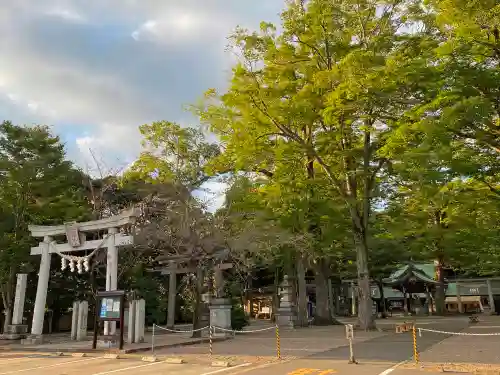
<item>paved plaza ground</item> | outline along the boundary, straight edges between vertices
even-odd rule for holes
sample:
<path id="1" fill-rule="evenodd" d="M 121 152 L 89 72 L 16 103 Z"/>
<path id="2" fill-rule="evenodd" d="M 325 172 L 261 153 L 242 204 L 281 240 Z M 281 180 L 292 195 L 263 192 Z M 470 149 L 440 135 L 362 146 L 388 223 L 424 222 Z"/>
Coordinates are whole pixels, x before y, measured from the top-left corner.
<path id="1" fill-rule="evenodd" d="M 105 359 L 103 352 L 90 353 L 87 357 L 73 357 L 68 353 L 60 358 L 51 353 L 20 352 L 6 346 L 0 353 L 0 375 L 30 373 L 43 375 L 112 374 L 136 375 L 141 374 L 206 375 L 210 374 L 287 375 L 328 375 L 332 374 L 349 375 L 412 375 L 424 373 L 451 373 L 473 373 L 474 369 L 500 367 L 500 317 L 481 317 L 478 324 L 469 324 L 467 317 L 430 317 L 417 319 L 417 326 L 424 329 L 464 333 L 459 336 L 424 331 L 418 341 L 421 362 L 417 367 L 412 360 L 413 342 L 411 333 L 394 334 L 394 324 L 402 319 L 378 320 L 379 332 L 355 332 L 354 353 L 358 364 L 348 364 L 349 353 L 343 326 L 319 327 L 280 331 L 281 360 L 276 359 L 276 339 L 274 330 L 252 333 L 242 333 L 229 340 L 213 343 L 213 355 L 209 356 L 209 343 L 160 348 L 154 352 L 159 361 L 152 363 L 141 361 L 141 357 L 152 353 L 125 354 L 119 359 Z M 214 360 L 230 362 L 232 367 L 224 368 L 210 366 Z M 182 358 L 185 364 L 172 364 L 165 362 L 170 358 Z M 468 334 L 497 332 L 499 336 L 477 336 Z M 173 335 L 164 335 L 161 340 L 181 340 Z M 266 328 L 265 322 L 248 328 L 259 329 Z"/>

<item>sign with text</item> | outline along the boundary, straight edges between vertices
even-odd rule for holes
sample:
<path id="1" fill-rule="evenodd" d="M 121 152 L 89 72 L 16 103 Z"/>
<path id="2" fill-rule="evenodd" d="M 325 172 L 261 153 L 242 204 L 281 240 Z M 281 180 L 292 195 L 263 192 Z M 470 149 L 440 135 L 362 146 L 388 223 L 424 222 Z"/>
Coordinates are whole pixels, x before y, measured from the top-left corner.
<path id="1" fill-rule="evenodd" d="M 102 298 L 99 317 L 102 319 L 120 319 L 121 296 L 113 296 L 111 297 Z"/>
<path id="2" fill-rule="evenodd" d="M 80 236 L 79 235 L 78 224 L 75 222 L 71 222 L 65 224 L 66 235 L 68 244 L 72 247 L 77 247 L 81 246 Z"/>
<path id="3" fill-rule="evenodd" d="M 485 283 L 465 283 L 463 284 L 459 284 L 459 292 L 461 296 L 468 296 L 473 295 L 486 296 L 488 295 L 488 291 L 487 284 Z"/>
<path id="4" fill-rule="evenodd" d="M 352 324 L 347 324 L 345 327 L 346 335 L 346 339 L 353 339 L 354 337 L 354 328 Z"/>

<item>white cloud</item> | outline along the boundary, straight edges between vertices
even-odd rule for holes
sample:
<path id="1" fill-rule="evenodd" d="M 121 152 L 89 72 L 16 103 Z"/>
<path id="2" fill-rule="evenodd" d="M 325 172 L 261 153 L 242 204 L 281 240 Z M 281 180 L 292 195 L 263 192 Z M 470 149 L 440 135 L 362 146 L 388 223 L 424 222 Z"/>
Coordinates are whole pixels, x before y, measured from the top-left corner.
<path id="1" fill-rule="evenodd" d="M 179 44 L 191 41 L 207 40 L 209 38 L 223 39 L 227 36 L 231 29 L 235 26 L 232 22 L 234 18 L 231 14 L 218 13 L 214 13 L 202 7 L 197 8 L 181 7 L 172 7 L 162 10 L 161 14 L 156 14 L 154 19 L 150 19 L 141 24 L 131 35 L 136 41 L 146 40 L 169 44 Z"/>
<path id="2" fill-rule="evenodd" d="M 72 9 L 68 8 L 57 7 L 53 8 L 52 8 L 45 12 L 46 15 L 49 16 L 57 17 L 70 22 L 83 23 L 87 21 L 87 19 L 81 14 Z"/>
<path id="3" fill-rule="evenodd" d="M 70 154 L 81 164 L 89 161 L 88 148 L 92 149 L 110 164 L 121 165 L 130 163 L 140 150 L 140 138 L 137 127 L 144 123 L 163 119 L 182 122 L 187 116 L 181 109 L 184 104 L 195 102 L 206 88 L 223 86 L 229 58 L 224 54 L 225 38 L 237 24 L 256 27 L 261 19 L 273 20 L 282 4 L 282 0 L 255 0 L 251 2 L 241 0 L 163 0 L 18 0 L 14 1 L 0 0 L 0 113 L 15 122 L 33 122 L 54 125 L 71 147 Z"/>

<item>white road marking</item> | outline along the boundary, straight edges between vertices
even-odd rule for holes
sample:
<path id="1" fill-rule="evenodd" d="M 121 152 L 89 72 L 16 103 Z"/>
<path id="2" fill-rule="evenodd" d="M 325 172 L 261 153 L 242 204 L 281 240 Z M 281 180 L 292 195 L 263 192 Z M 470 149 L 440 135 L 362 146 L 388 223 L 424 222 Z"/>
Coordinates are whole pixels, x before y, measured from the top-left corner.
<path id="1" fill-rule="evenodd" d="M 95 360 L 100 358 L 102 357 L 97 357 L 93 358 L 90 358 L 81 360 L 71 361 L 62 362 L 50 365 L 40 366 L 26 369 L 16 370 L 5 372 L 0 373 L 0 375 L 4 375 L 9 374 L 24 372 L 28 371 L 41 369 L 55 367 L 67 364 L 71 364 L 90 361 Z"/>
<path id="2" fill-rule="evenodd" d="M 387 375 L 391 373 L 395 370 L 400 366 L 407 362 L 408 361 L 403 361 L 395 365 L 390 368 L 385 370 L 378 375 Z"/>
<path id="3" fill-rule="evenodd" d="M 236 369 L 237 368 L 239 368 L 249 366 L 252 364 L 250 363 L 244 363 L 236 366 L 230 367 L 229 367 L 213 371 L 201 374 L 202 375 L 209 375 L 223 372 Z"/>
<path id="4" fill-rule="evenodd" d="M 387 375 L 394 371 L 394 369 L 392 368 L 388 369 L 387 369 L 380 373 L 379 375 Z"/>
<path id="5" fill-rule="evenodd" d="M 159 361 L 161 362 L 156 362 L 150 363 L 134 366 L 112 370 L 97 373 L 91 374 L 94 375 L 101 375 L 114 373 L 124 371 L 140 368 L 145 367 L 152 366 L 160 364 L 165 364 L 168 362 L 164 361 Z"/>

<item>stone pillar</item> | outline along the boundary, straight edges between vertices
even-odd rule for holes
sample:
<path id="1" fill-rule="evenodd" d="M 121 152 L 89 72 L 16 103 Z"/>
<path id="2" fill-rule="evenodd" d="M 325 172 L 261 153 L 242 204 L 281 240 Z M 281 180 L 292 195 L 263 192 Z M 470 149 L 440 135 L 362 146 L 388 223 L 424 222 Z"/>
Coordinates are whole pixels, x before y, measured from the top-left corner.
<path id="1" fill-rule="evenodd" d="M 177 290 L 177 275 L 172 268 L 169 278 L 168 300 L 167 315 L 167 328 L 174 329 L 175 323 L 176 300 Z"/>
<path id="2" fill-rule="evenodd" d="M 33 316 L 31 334 L 32 336 L 30 341 L 34 343 L 42 341 L 43 326 L 45 313 L 46 301 L 50 272 L 51 255 L 49 252 L 49 244 L 52 240 L 51 236 L 46 236 L 40 245 L 41 249 L 41 257 L 35 302 Z"/>
<path id="3" fill-rule="evenodd" d="M 72 316 L 71 335 L 71 340 L 77 340 L 78 324 L 79 314 L 79 310 L 80 302 L 76 300 L 73 304 Z"/>
<path id="4" fill-rule="evenodd" d="M 14 304 L 12 316 L 12 323 L 6 327 L 6 330 L 2 336 L 2 339 L 12 340 L 16 340 L 25 338 L 28 331 L 28 326 L 23 323 L 23 315 L 25 298 L 25 294 L 27 282 L 27 274 L 17 274 L 17 280 L 16 287 Z"/>
<path id="5" fill-rule="evenodd" d="M 131 345 L 135 340 L 135 330 L 136 302 L 135 300 L 131 300 L 130 302 L 129 300 L 128 317 L 127 342 Z"/>
<path id="6" fill-rule="evenodd" d="M 144 298 L 139 300 L 135 301 L 136 310 L 135 315 L 135 338 L 134 342 L 139 343 L 144 342 L 145 330 L 145 302 Z"/>
<path id="7" fill-rule="evenodd" d="M 230 300 L 225 298 L 213 298 L 209 307 L 210 313 L 210 317 L 209 321 L 211 326 L 216 327 L 214 330 L 214 336 L 219 337 L 226 337 L 231 336 L 231 332 L 227 332 L 226 330 L 232 330 L 231 321 L 231 313 L 232 305 Z M 224 330 L 219 330 L 216 328 L 223 328 Z"/>
<path id="8" fill-rule="evenodd" d="M 107 240 L 107 255 L 106 278 L 106 291 L 112 291 L 117 290 L 117 283 L 118 261 L 118 253 L 117 248 L 115 244 L 115 235 L 117 232 L 117 228 L 109 228 L 108 231 L 109 238 Z M 116 330 L 116 322 L 104 322 L 104 335 L 111 335 L 115 334 Z"/>
<path id="9" fill-rule="evenodd" d="M 460 289 L 460 283 L 458 282 L 456 282 L 456 295 L 458 307 L 458 311 L 459 313 L 463 313 L 463 306 L 461 298 Z"/>
<path id="10" fill-rule="evenodd" d="M 289 326 L 293 328 L 297 322 L 297 313 L 296 308 L 293 304 L 293 287 L 290 283 L 287 275 L 285 275 L 284 280 L 281 286 L 282 289 L 280 299 L 280 306 L 277 312 L 277 321 L 279 325 Z"/>
<path id="11" fill-rule="evenodd" d="M 487 282 L 487 286 L 488 294 L 490 309 L 490 314 L 494 315 L 495 313 L 496 315 L 496 310 L 494 296 L 490 279 L 488 279 Z"/>
<path id="12" fill-rule="evenodd" d="M 25 294 L 27 283 L 27 274 L 18 274 L 17 277 L 14 306 L 13 310 L 12 323 L 14 325 L 23 325 L 23 314 L 24 310 Z"/>
<path id="13" fill-rule="evenodd" d="M 85 341 L 87 337 L 87 331 L 88 309 L 88 303 L 87 301 L 83 301 L 79 303 L 78 314 L 78 319 L 77 340 L 80 341 Z"/>
<path id="14" fill-rule="evenodd" d="M 216 267 L 214 270 L 215 293 L 215 298 L 222 298 L 224 295 L 224 286 L 223 271 L 220 269 Z"/>

